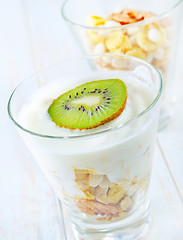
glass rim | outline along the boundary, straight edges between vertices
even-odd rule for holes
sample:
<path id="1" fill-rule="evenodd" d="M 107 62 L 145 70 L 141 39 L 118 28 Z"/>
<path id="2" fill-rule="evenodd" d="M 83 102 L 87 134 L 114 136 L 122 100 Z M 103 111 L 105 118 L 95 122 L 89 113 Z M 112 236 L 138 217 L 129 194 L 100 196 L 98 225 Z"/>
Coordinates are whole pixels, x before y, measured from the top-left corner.
<path id="1" fill-rule="evenodd" d="M 65 0 L 61 6 L 61 14 L 64 20 L 70 24 L 81 28 L 88 29 L 97 30 L 114 29 L 119 29 L 128 28 L 130 26 L 136 26 L 142 24 L 142 23 L 145 24 L 157 21 L 162 18 L 169 14 L 172 11 L 180 5 L 183 1 L 183 0 L 177 0 L 177 2 L 171 7 L 167 10 L 163 12 L 162 13 L 152 17 L 148 19 L 147 18 L 141 21 L 124 25 L 119 26 L 101 27 L 94 26 L 94 27 L 81 24 L 75 22 L 71 20 L 66 16 L 65 11 L 64 13 L 66 3 L 70 1 L 71 0 Z"/>
<path id="2" fill-rule="evenodd" d="M 100 135 L 109 132 L 115 131 L 125 127 L 133 123 L 142 117 L 152 109 L 158 102 L 162 94 L 163 85 L 162 78 L 162 77 L 159 71 L 156 67 L 149 63 L 143 60 L 136 57 L 130 56 L 123 54 L 113 54 L 110 53 L 106 54 L 101 54 L 83 55 L 75 57 L 60 61 L 55 64 L 41 70 L 33 74 L 24 80 L 19 83 L 10 96 L 7 107 L 8 114 L 13 123 L 20 129 L 25 132 L 38 137 L 52 139 L 76 139 L 87 138 Z M 152 102 L 152 103 L 136 116 L 133 118 L 118 126 L 110 128 L 100 131 L 92 133 L 80 135 L 72 136 L 71 135 L 67 136 L 55 136 L 43 134 L 38 133 L 25 128 L 14 119 L 11 109 L 11 104 L 13 99 L 12 99 L 18 89 L 24 84 L 28 81 L 29 81 L 33 78 L 39 75 L 39 74 L 59 65 L 62 61 L 78 59 L 79 58 L 95 58 L 100 57 L 102 56 L 118 56 L 123 57 L 134 60 L 148 66 L 149 67 L 155 70 L 160 81 L 159 88 L 157 93 Z"/>

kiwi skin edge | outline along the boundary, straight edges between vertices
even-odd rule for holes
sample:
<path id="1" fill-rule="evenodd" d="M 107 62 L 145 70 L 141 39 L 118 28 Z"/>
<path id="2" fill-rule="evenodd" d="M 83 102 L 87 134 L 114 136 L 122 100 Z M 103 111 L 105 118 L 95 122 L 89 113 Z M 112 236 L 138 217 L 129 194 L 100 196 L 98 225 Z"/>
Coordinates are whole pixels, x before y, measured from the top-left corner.
<path id="1" fill-rule="evenodd" d="M 80 129 L 78 130 L 91 129 L 96 128 L 100 126 L 105 124 L 106 123 L 111 121 L 115 119 L 122 113 L 125 108 L 127 99 L 127 93 L 124 101 L 121 107 L 114 113 L 105 119 L 93 126 L 92 126 L 85 128 L 78 128 L 68 127 L 62 126 L 58 124 L 55 124 L 60 127 L 65 128 L 72 130 Z"/>

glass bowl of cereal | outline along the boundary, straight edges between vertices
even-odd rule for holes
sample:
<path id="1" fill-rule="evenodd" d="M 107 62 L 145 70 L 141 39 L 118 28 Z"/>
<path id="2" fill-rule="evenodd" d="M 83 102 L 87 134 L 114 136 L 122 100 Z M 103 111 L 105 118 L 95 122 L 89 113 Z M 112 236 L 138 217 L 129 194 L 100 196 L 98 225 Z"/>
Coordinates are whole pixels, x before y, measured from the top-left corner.
<path id="1" fill-rule="evenodd" d="M 156 0 L 152 1 L 148 0 L 139 0 L 137 5 L 137 0 L 112 0 L 95 0 L 91 1 L 87 0 L 66 0 L 62 6 L 62 16 L 67 23 L 82 51 L 86 53 L 93 54 L 113 53 L 118 54 L 124 54 L 136 57 L 144 60 L 155 66 L 160 72 L 162 76 L 164 85 L 164 99 L 162 105 L 161 117 L 166 125 L 165 119 L 169 120 L 173 112 L 173 107 L 176 97 L 176 83 L 175 79 L 176 59 L 180 28 L 180 20 L 183 0 Z M 97 63 L 99 67 L 101 66 L 110 69 L 128 69 L 128 66 L 125 66 L 115 59 L 111 58 L 111 62 L 109 62 L 109 58 L 104 57 L 101 61 Z"/>

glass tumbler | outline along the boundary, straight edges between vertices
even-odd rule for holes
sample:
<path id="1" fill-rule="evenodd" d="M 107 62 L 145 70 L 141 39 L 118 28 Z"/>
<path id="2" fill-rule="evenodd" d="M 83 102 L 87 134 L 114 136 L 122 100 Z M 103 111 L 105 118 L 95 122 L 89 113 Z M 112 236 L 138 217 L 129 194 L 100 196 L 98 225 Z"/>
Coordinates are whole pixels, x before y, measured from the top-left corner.
<path id="1" fill-rule="evenodd" d="M 137 236 L 143 236 L 147 231 L 149 224 L 149 204 L 148 189 L 152 166 L 152 161 L 157 129 L 162 87 L 162 82 L 160 74 L 153 66 L 140 59 L 125 55 L 101 54 L 102 55 L 83 56 L 66 60 L 38 73 L 21 83 L 13 92 L 8 102 L 8 112 L 10 117 L 24 141 L 61 201 L 69 217 L 75 239 L 133 239 Z M 37 108 L 35 104 L 33 114 L 28 120 L 32 126 L 38 124 L 37 130 L 33 130 L 22 120 L 29 109 L 31 103 L 35 98 L 39 107 L 50 101 L 50 94 L 53 90 L 59 97 L 61 89 L 69 89 L 73 84 L 77 86 L 84 82 L 102 79 L 125 79 L 129 93 L 131 88 L 136 87 L 128 95 L 126 108 L 130 107 L 130 95 L 136 94 L 139 98 L 139 108 L 144 100 L 140 92 L 147 90 L 152 94 L 152 98 L 148 105 L 137 114 L 123 122 L 118 118 L 101 127 L 83 132 L 63 129 L 55 126 L 57 130 L 52 133 L 47 132 L 49 126 L 33 121 Z M 99 68 L 97 63 L 101 62 L 104 58 L 109 61 L 115 61 L 123 65 L 128 65 L 128 70 L 111 69 L 110 71 L 102 64 Z M 51 118 L 46 120 L 52 124 Z M 46 110 L 44 115 L 49 115 Z"/>
<path id="2" fill-rule="evenodd" d="M 162 105 L 160 117 L 161 117 L 160 127 L 166 126 L 173 112 L 173 106 L 176 100 L 176 87 L 177 82 L 175 80 L 176 62 L 176 58 L 179 35 L 181 28 L 180 23 L 180 19 L 183 8 L 182 0 L 127 0 L 80 0 L 76 1 L 72 0 L 66 0 L 62 6 L 61 12 L 63 17 L 71 30 L 81 49 L 86 53 L 92 54 L 111 53 L 116 53 L 134 56 L 142 59 L 154 65 L 160 72 L 163 79 L 164 89 Z M 118 67 L 115 62 L 109 62 L 104 58 L 102 64 L 109 68 Z M 120 19 L 119 15 L 110 15 L 122 12 L 124 13 Z M 140 11 L 139 15 L 133 10 Z M 127 16 L 131 16 L 130 20 Z M 117 20 L 122 22 L 120 24 Z"/>

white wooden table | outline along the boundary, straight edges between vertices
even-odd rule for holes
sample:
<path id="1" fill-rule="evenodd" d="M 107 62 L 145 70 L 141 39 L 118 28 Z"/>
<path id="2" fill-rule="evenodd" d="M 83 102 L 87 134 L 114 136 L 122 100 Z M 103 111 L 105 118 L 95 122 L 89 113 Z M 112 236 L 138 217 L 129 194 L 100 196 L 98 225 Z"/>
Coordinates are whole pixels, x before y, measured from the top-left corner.
<path id="1" fill-rule="evenodd" d="M 57 62 L 62 58 L 77 55 L 78 49 L 69 31 L 60 16 L 60 7 L 63 0 L 0 0 L 0 7 L 0 97 L 0 240 L 62 240 L 66 239 L 61 211 L 60 204 L 45 178 L 27 150 L 12 124 L 8 118 L 7 109 L 7 102 L 11 92 L 19 82 L 35 72 Z M 183 48 L 180 44 L 179 51 L 179 65 L 176 71 L 178 85 L 177 89 L 177 101 L 175 109 L 175 114 L 168 128 L 158 134 L 158 137 L 151 186 L 151 195 L 152 217 L 153 219 L 152 228 L 149 235 L 146 239 L 151 240 L 183 240 L 183 106 L 183 94 L 179 93 L 178 91 L 183 84 L 183 68 L 181 67 L 183 60 Z M 71 240 L 72 237 L 68 235 L 67 239 Z M 183 28 L 182 30 L 182 41 L 183 39 Z"/>

